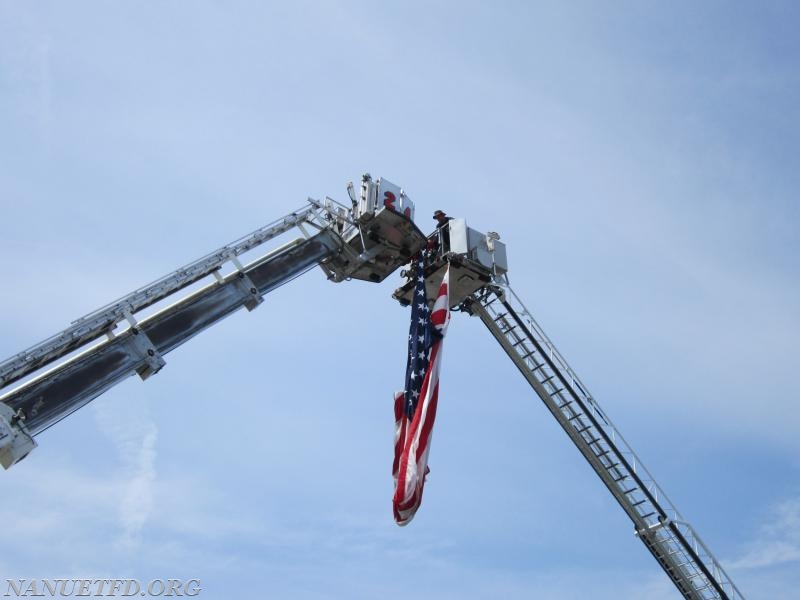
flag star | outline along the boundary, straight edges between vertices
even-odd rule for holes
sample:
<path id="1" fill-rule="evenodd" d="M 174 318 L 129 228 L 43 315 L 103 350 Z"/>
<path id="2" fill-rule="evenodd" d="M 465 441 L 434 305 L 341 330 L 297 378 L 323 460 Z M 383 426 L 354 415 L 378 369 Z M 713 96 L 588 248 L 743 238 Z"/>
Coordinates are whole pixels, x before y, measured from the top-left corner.
<path id="1" fill-rule="evenodd" d="M 425 353 L 424 351 L 420 351 L 418 354 L 418 358 L 420 359 L 424 359 L 425 355 Z"/>
<path id="2" fill-rule="evenodd" d="M 424 296 L 425 293 L 423 289 L 419 289 L 417 292 L 417 295 L 422 296 Z"/>
<path id="3" fill-rule="evenodd" d="M 419 391 L 414 390 L 413 392 L 412 390 L 412 395 L 414 399 L 416 399 L 418 398 L 420 394 Z"/>
<path id="4" fill-rule="evenodd" d="M 423 343 L 424 341 L 424 336 L 418 336 L 418 339 L 420 343 Z"/>
<path id="5" fill-rule="evenodd" d="M 416 379 L 416 373 L 414 372 L 412 372 L 410 376 L 411 381 L 412 380 Z"/>

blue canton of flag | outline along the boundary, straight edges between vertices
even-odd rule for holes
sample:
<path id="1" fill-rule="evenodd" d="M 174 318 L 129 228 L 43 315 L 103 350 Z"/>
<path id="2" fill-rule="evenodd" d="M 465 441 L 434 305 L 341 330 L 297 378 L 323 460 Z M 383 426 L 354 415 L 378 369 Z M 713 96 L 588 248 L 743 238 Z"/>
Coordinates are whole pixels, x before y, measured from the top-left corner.
<path id="1" fill-rule="evenodd" d="M 411 306 L 411 320 L 409 333 L 408 354 L 404 394 L 405 402 L 405 412 L 409 420 L 413 418 L 420 395 L 421 387 L 429 365 L 431 346 L 442 337 L 438 330 L 432 325 L 430 319 L 431 313 L 428 304 L 424 273 L 425 265 L 425 254 L 421 251 L 416 266 L 416 282 L 414 296 Z"/>

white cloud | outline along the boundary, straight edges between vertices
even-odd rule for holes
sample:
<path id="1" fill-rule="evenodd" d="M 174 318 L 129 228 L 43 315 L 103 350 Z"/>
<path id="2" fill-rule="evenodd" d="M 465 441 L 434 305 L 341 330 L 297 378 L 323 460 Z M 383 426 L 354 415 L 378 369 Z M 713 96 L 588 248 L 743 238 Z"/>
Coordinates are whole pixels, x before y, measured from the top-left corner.
<path id="1" fill-rule="evenodd" d="M 773 508 L 769 522 L 762 526 L 758 537 L 750 543 L 744 555 L 729 564 L 731 569 L 760 569 L 793 563 L 800 562 L 800 497 L 782 502 Z"/>
<path id="2" fill-rule="evenodd" d="M 147 414 L 145 405 L 116 402 L 107 398 L 100 398 L 93 403 L 93 410 L 100 429 L 108 436 L 118 451 L 123 467 L 123 478 L 115 485 L 114 494 L 118 500 L 118 514 L 122 532 L 117 542 L 121 548 L 135 547 L 138 543 L 140 532 L 147 521 L 153 506 L 154 484 L 156 477 L 156 445 L 158 430 L 151 417 Z"/>

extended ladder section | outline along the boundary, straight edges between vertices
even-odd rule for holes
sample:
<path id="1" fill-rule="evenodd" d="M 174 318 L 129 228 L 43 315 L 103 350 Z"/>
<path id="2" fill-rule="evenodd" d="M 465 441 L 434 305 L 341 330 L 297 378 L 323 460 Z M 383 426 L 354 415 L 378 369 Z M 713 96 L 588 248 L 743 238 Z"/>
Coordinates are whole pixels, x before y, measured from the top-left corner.
<path id="1" fill-rule="evenodd" d="M 263 260 L 243 268 L 181 300 L 175 304 L 139 322 L 132 320 L 130 326 L 119 334 L 112 334 L 101 344 L 36 378 L 1 400 L 15 412 L 25 416 L 24 423 L 29 432 L 35 435 L 79 408 L 130 375 L 137 374 L 144 380 L 165 366 L 163 356 L 201 331 L 243 306 L 252 311 L 262 300 L 262 296 L 332 255 L 339 249 L 338 241 L 330 231 L 323 231 L 314 236 Z"/>
<path id="2" fill-rule="evenodd" d="M 680 514 L 546 335 L 504 279 L 497 277 L 495 282 L 476 291 L 462 305 L 465 310 L 478 316 L 496 339 L 633 522 L 637 534 L 687 600 L 744 600 L 742 595 L 691 526 Z"/>
<path id="3" fill-rule="evenodd" d="M 238 309 L 252 310 L 262 303 L 264 295 L 317 265 L 334 283 L 354 279 L 379 282 L 410 259 L 427 242 L 423 233 L 413 224 L 413 204 L 400 188 L 384 180 L 373 181 L 367 174 L 362 180 L 360 201 L 351 195 L 352 207 L 345 207 L 328 198 L 323 201 L 309 199 L 308 205 L 165 276 L 76 321 L 56 335 L 0 363 L 0 435 L 0 462 L 6 469 L 23 458 L 37 445 L 33 437 L 83 406 L 124 379 L 137 373 L 144 380 L 165 366 L 164 355 Z M 239 257 L 294 229 L 303 235 L 243 265 Z M 156 313 L 142 316 L 142 311 L 151 307 Z M 187 288 L 195 284 L 200 288 L 191 293 Z M 172 303 L 159 310 L 159 303 Z"/>
<path id="4" fill-rule="evenodd" d="M 196 282 L 218 271 L 227 263 L 236 260 L 238 256 L 308 221 L 314 214 L 316 206 L 310 205 L 254 232 L 203 257 L 150 284 L 131 293 L 75 321 L 67 328 L 50 338 L 0 363 L 0 388 L 5 387 L 29 374 L 102 336 L 131 315 L 141 311 Z"/>

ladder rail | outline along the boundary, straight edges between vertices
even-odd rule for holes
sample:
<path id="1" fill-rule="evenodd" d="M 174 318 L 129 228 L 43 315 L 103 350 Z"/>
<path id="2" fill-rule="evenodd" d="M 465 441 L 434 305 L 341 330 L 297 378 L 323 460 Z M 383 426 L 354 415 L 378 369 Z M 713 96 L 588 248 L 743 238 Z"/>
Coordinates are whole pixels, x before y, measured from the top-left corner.
<path id="1" fill-rule="evenodd" d="M 335 202 L 329 199 L 322 203 L 309 198 L 307 205 L 220 248 L 72 322 L 67 328 L 0 363 L 0 389 L 49 364 L 108 333 L 120 322 L 221 269 L 223 265 L 264 243 L 296 227 L 300 228 L 306 238 L 310 235 L 301 228 L 304 223 L 312 224 L 321 231 L 331 219 L 330 211 Z"/>
<path id="2" fill-rule="evenodd" d="M 144 319 L 125 331 L 62 363 L 0 397 L 0 401 L 20 416 L 30 434 L 38 435 L 126 378 L 136 374 L 145 379 L 164 366 L 163 356 L 204 330 L 242 307 L 252 310 L 261 302 L 261 296 L 288 282 L 341 250 L 341 241 L 334 232 L 326 230 L 297 245 L 286 248 L 266 260 L 258 260 L 237 273 L 232 273 L 219 283 L 210 284 L 176 303 Z"/>
<path id="3" fill-rule="evenodd" d="M 506 282 L 501 286 L 488 286 L 475 293 L 467 302 L 467 309 L 478 315 L 516 365 L 634 523 L 636 532 L 684 596 L 692 600 L 743 600 L 742 596 L 708 548 L 666 495 L 566 361 L 535 320 L 519 298 Z"/>

